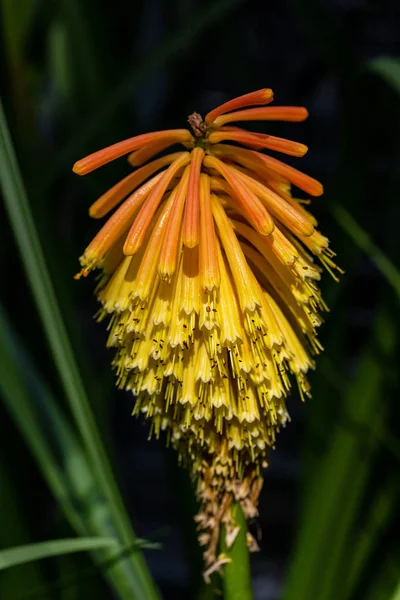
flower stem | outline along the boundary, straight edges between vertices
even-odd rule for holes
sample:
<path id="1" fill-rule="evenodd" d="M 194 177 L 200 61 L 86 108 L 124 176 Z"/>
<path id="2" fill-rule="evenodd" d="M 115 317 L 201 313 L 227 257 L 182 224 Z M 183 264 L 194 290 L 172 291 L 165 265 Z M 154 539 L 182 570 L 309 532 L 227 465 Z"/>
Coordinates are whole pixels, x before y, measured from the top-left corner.
<path id="1" fill-rule="evenodd" d="M 223 566 L 223 576 L 224 600 L 252 600 L 253 596 L 251 582 L 251 578 L 249 552 L 246 539 L 247 529 L 246 521 L 240 504 L 234 503 L 231 508 L 232 521 L 234 527 L 239 527 L 240 529 L 232 545 L 228 550 L 226 542 L 225 527 L 223 528 L 220 540 L 220 552 L 232 560 L 228 563 Z"/>

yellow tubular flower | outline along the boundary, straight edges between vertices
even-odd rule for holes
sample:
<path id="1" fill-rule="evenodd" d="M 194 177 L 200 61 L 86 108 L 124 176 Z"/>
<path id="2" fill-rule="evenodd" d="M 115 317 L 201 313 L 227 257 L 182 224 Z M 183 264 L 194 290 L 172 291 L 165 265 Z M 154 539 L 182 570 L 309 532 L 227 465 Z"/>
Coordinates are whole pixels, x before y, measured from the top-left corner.
<path id="1" fill-rule="evenodd" d="M 324 192 L 321 183 L 262 151 L 266 149 L 301 158 L 308 150 L 304 144 L 250 131 L 231 125 L 241 121 L 266 120 L 303 121 L 309 115 L 303 107 L 268 107 L 274 96 L 270 89 L 263 89 L 229 101 L 207 114 L 204 120 L 196 112 L 188 118 L 193 130 L 170 130 L 140 135 L 113 145 L 76 162 L 73 170 L 81 176 L 125 154 L 135 170 L 94 202 L 88 213 L 99 219 L 121 203 L 82 255 L 80 276 L 99 268 L 102 273 L 96 292 L 102 306 L 98 320 L 110 316 L 108 345 L 117 349 L 113 363 L 119 387 L 131 390 L 136 398 L 133 414 L 142 414 L 150 423 L 151 433 L 158 437 L 162 430 L 191 471 L 201 508 L 197 517 L 200 543 L 205 545 L 205 566 L 214 565 L 221 522 L 230 533 L 230 503 L 239 501 L 248 519 L 257 515 L 257 503 L 262 484 L 261 468 L 267 466 L 268 452 L 275 443 L 276 434 L 288 418 L 285 400 L 295 379 L 302 398 L 311 392 L 305 373 L 314 366 L 312 357 L 322 349 L 315 335 L 326 307 L 318 287 L 321 269 L 313 260 L 314 254 L 335 278 L 336 267 L 328 241 L 316 228 L 316 219 L 302 206 L 310 202 L 292 197 L 292 184 L 310 196 L 319 196 Z M 154 159 L 156 155 L 177 143 L 186 149 Z"/>

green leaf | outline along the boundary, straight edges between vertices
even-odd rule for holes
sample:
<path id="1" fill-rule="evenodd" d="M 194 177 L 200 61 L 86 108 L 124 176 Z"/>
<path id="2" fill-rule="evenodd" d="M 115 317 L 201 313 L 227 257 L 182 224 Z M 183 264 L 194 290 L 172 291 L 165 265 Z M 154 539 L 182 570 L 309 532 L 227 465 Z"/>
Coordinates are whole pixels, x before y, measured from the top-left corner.
<path id="1" fill-rule="evenodd" d="M 0 479 L 1 501 L 0 521 L 1 541 L 4 547 L 25 543 L 30 540 L 30 529 L 26 513 L 22 501 L 20 481 L 16 479 L 11 467 L 6 462 L 4 453 L 0 453 Z M 19 597 L 28 590 L 40 585 L 44 588 L 43 599 L 47 600 L 49 597 L 46 593 L 43 583 L 43 575 L 37 565 L 32 564 L 26 566 L 22 572 L 10 571 L 1 575 L 0 580 L 0 598 L 8 598 Z M 0 380 L 2 375 L 0 369 Z"/>
<path id="2" fill-rule="evenodd" d="M 6 317 L 4 310 L 0 303 L 0 392 L 5 406 L 37 463 L 47 484 L 54 495 L 68 520 L 79 536 L 93 535 L 117 537 L 107 502 L 97 488 L 96 482 L 82 446 L 59 407 L 59 403 L 53 396 L 36 369 Z M 126 557 L 142 548 L 154 549 L 157 545 L 151 542 L 136 538 L 134 545 L 122 550 L 117 557 L 107 549 L 92 552 L 96 564 L 102 567 L 102 572 L 122 598 L 130 599 L 132 595 L 130 581 L 132 574 Z M 48 585 L 44 588 L 39 588 L 39 597 L 43 597 Z M 79 580 L 75 577 L 72 583 L 79 584 Z"/>
<path id="3" fill-rule="evenodd" d="M 37 462 L 48 485 L 63 509 L 64 513 L 76 531 L 82 535 L 87 534 L 88 530 L 78 508 L 85 497 L 84 490 L 86 486 L 93 487 L 95 483 L 83 452 L 76 437 L 70 429 L 55 400 L 44 382 L 40 379 L 27 355 L 8 322 L 3 308 L 0 303 L 0 390 L 3 402 Z M 50 431 L 46 435 L 40 425 L 34 409 L 35 398 L 40 399 L 43 411 L 46 415 L 49 427 L 57 433 L 59 455 L 65 458 L 64 469 L 57 463 L 54 451 L 51 446 Z M 87 515 L 91 514 L 89 504 Z"/>
<path id="4" fill-rule="evenodd" d="M 344 411 L 343 418 L 338 420 L 326 454 L 321 457 L 308 489 L 297 542 L 284 596 L 284 600 L 307 600 L 312 597 L 327 600 L 344 597 L 344 591 L 353 555 L 355 522 L 378 447 L 379 436 L 374 432 L 368 433 L 372 427 L 381 430 L 386 405 L 384 401 L 386 380 L 385 362 L 391 355 L 395 346 L 395 330 L 387 312 L 384 308 L 377 319 L 374 340 L 364 353 L 354 380 L 346 390 L 341 405 Z M 353 427 L 346 426 L 347 414 Z"/>
<path id="5" fill-rule="evenodd" d="M 400 272 L 397 268 L 383 252 L 378 248 L 369 235 L 357 222 L 347 210 L 346 208 L 339 204 L 334 204 L 331 210 L 334 217 L 338 223 L 351 238 L 357 246 L 367 254 L 377 267 L 387 281 L 392 287 L 400 299 Z"/>
<path id="6" fill-rule="evenodd" d="M 23 52 L 23 45 L 25 42 L 27 34 L 33 22 L 39 4 L 38 0 L 18 0 L 18 3 L 13 0 L 1 0 L 0 5 L 0 10 L 2 27 L 6 44 L 6 48 L 10 58 L 13 63 L 21 57 Z"/>
<path id="7" fill-rule="evenodd" d="M 15 155 L 2 106 L 0 106 L 0 173 L 6 208 L 14 232 L 21 256 L 47 339 L 73 416 L 89 458 L 98 489 L 103 493 L 121 546 L 129 546 L 135 543 L 135 536 L 116 483 L 84 388 L 57 302 L 56 296 L 50 278 Z M 158 598 L 157 592 L 141 555 L 135 554 L 128 558 L 134 576 L 131 581 L 137 595 L 146 598 Z"/>
<path id="8" fill-rule="evenodd" d="M 119 544 L 112 538 L 99 538 L 88 538 L 66 539 L 54 540 L 9 548 L 4 550 L 0 550 L 0 570 L 8 569 L 15 566 L 45 558 L 78 552 L 96 550 L 111 547 L 117 549 Z"/>
<path id="9" fill-rule="evenodd" d="M 346 587 L 346 593 L 343 600 L 354 598 L 354 593 L 357 588 L 357 584 L 361 582 L 363 571 L 366 567 L 375 547 L 379 542 L 383 533 L 385 532 L 391 519 L 396 512 L 400 486 L 398 480 L 390 480 L 383 489 L 378 489 L 375 499 L 371 502 L 372 506 L 369 512 L 367 520 L 359 535 L 352 552 L 351 566 Z"/>
<path id="10" fill-rule="evenodd" d="M 400 94 L 400 58 L 386 57 L 380 57 L 372 60 L 367 63 L 367 69 L 379 76 L 398 93 Z"/>
<path id="11" fill-rule="evenodd" d="M 398 584 L 399 585 L 397 585 L 393 595 L 390 600 L 400 600 L 400 580 Z"/>
<path id="12" fill-rule="evenodd" d="M 400 600 L 398 595 L 400 586 L 399 577 L 399 557 L 398 553 L 389 553 L 381 568 L 377 572 L 373 582 L 365 595 L 365 600 Z"/>

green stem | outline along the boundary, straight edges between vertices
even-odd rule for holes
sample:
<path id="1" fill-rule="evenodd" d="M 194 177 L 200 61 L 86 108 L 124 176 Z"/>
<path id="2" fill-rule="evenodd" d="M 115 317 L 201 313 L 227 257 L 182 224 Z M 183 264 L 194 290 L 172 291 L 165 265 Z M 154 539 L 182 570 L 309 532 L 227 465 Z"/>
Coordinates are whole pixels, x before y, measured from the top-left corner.
<path id="1" fill-rule="evenodd" d="M 220 549 L 222 554 L 226 557 L 232 560 L 223 566 L 223 576 L 224 600 L 252 600 L 253 596 L 251 583 L 250 560 L 246 537 L 247 531 L 247 524 L 240 504 L 234 504 L 231 508 L 231 513 L 234 527 L 241 527 L 232 546 L 228 549 L 226 544 L 225 527 L 223 528 L 220 540 Z"/>

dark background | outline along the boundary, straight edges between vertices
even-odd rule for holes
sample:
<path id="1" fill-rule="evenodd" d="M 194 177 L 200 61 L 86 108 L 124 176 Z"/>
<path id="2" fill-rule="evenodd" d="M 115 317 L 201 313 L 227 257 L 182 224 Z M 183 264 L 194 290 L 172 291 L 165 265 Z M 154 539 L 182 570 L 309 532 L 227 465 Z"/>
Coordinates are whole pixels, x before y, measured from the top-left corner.
<path id="1" fill-rule="evenodd" d="M 332 478 L 344 473 L 328 459 L 341 436 L 358 440 L 354 477 L 361 462 L 369 465 L 343 546 L 349 552 L 365 533 L 371 509 L 380 491 L 395 488 L 392 511 L 372 539 L 372 544 L 349 598 L 367 598 L 382 571 L 393 588 L 395 577 L 388 567 L 397 561 L 399 549 L 394 507 L 399 497 L 398 387 L 397 383 L 399 292 L 380 269 L 377 247 L 395 264 L 399 264 L 399 207 L 400 95 L 378 68 L 376 58 L 400 56 L 400 8 L 398 2 L 357 0 L 213 1 L 188 0 L 135 2 L 96 0 L 16 1 L 3 6 L 1 84 L 4 106 L 31 205 L 58 298 L 91 402 L 114 463 L 138 536 L 160 540 L 163 549 L 145 553 L 152 572 L 166 599 L 195 598 L 200 585 L 201 559 L 192 522 L 195 506 L 186 474 L 178 468 L 175 453 L 164 448 L 164 440 L 147 442 L 146 426 L 130 417 L 133 397 L 114 388 L 104 324 L 97 324 L 92 317 L 97 308 L 93 293 L 94 277 L 76 282 L 71 277 L 79 269 L 78 258 L 99 226 L 88 218 L 87 207 L 129 169 L 123 159 L 83 179 L 71 174 L 72 163 L 86 154 L 114 142 L 147 131 L 185 126 L 186 118 L 194 109 L 202 114 L 230 98 L 265 86 L 274 89 L 276 104 L 306 105 L 311 117 L 303 124 L 261 124 L 257 129 L 304 142 L 310 147 L 299 167 L 324 183 L 326 193 L 311 204 L 323 233 L 329 237 L 339 265 L 347 272 L 336 285 L 325 273 L 323 287 L 331 310 L 319 335 L 326 351 L 317 361 L 317 371 L 310 376 L 314 397 L 303 406 L 295 394 L 288 400 L 292 421 L 281 434 L 277 449 L 273 452 L 260 501 L 260 518 L 250 526 L 258 536 L 262 530 L 261 551 L 251 557 L 255 596 L 259 600 L 280 599 L 299 554 L 306 551 L 302 532 L 309 489 L 318 492 L 318 469 L 332 469 Z M 10 413 L 0 405 L 0 465 L 20 516 L 7 519 L 7 507 L 0 508 L 0 547 L 73 535 L 45 483 Z M 1 206 L 0 239 L 1 299 L 9 322 L 36 367 L 67 412 L 63 394 L 6 215 Z M 91 562 L 82 555 L 40 563 L 40 574 L 48 581 L 57 581 L 65 572 L 77 574 Z M 77 583 L 48 597 L 112 598 L 98 571 L 87 582 Z M 365 425 L 359 426 L 347 412 L 349 400 L 362 407 L 370 374 L 376 402 Z M 351 472 L 334 513 L 317 515 L 323 528 L 328 518 L 331 530 L 340 525 L 352 481 Z M 369 234 L 376 246 L 364 251 L 365 241 L 349 215 Z M 46 429 L 46 416 L 39 396 L 33 400 Z M 370 429 L 379 420 L 379 432 L 373 435 L 374 452 L 369 452 Z M 377 375 L 362 369 L 367 351 Z M 297 597 L 324 600 L 321 590 Z M 23 577 L 23 567 L 13 570 L 16 578 Z M 327 541 L 326 562 L 334 551 Z M 325 568 L 323 561 L 314 567 L 318 573 Z M 11 600 L 21 597 L 18 591 L 6 597 Z M 57 433 L 48 434 L 55 444 Z"/>

